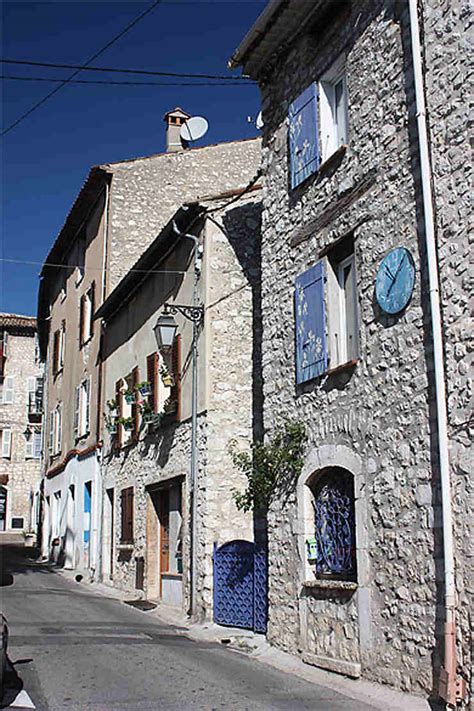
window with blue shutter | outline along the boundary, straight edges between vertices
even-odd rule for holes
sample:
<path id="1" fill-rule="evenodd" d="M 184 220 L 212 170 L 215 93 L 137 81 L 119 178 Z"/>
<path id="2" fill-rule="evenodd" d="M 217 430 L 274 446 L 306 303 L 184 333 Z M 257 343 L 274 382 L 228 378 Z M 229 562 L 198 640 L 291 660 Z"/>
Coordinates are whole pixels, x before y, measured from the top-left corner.
<path id="1" fill-rule="evenodd" d="M 327 370 L 328 360 L 326 337 L 326 326 L 324 292 L 325 275 L 324 270 L 324 262 L 321 261 L 297 277 L 295 284 L 295 316 L 296 338 L 296 380 L 297 384 L 309 381 L 321 375 Z"/>
<path id="2" fill-rule="evenodd" d="M 319 163 L 318 129 L 317 84 L 313 83 L 289 105 L 289 140 L 291 189 L 293 189 L 318 170 Z"/>

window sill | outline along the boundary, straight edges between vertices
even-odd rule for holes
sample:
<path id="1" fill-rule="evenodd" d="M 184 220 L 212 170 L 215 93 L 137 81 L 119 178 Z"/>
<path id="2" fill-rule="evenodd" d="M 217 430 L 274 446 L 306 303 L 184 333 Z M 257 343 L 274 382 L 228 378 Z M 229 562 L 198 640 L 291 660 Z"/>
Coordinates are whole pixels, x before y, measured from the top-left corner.
<path id="1" fill-rule="evenodd" d="M 163 572 L 162 574 L 161 572 L 161 577 L 165 579 L 176 580 L 182 580 L 183 576 L 181 573 Z"/>
<path id="2" fill-rule="evenodd" d="M 358 583 L 351 581 L 328 579 L 316 579 L 312 580 L 303 582 L 303 587 L 308 588 L 316 589 L 333 590 L 354 591 L 358 589 Z"/>
<path id="3" fill-rule="evenodd" d="M 334 163 L 343 158 L 348 148 L 348 144 L 343 144 L 333 153 L 322 161 L 318 169 L 318 173 L 323 173 L 332 167 Z"/>
<path id="4" fill-rule="evenodd" d="M 353 368 L 358 364 L 360 359 L 353 359 L 337 366 L 326 371 L 326 375 L 332 375 L 349 370 Z"/>

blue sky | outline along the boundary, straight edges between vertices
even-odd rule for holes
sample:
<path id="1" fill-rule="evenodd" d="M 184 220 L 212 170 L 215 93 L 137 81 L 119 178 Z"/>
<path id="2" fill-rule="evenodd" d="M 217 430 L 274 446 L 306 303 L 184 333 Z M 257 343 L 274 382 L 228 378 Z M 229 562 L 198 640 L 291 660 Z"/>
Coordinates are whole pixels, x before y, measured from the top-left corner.
<path id="1" fill-rule="evenodd" d="M 206 116 L 211 127 L 200 145 L 256 135 L 256 129 L 246 121 L 249 114 L 255 116 L 259 109 L 259 92 L 255 86 L 235 87 L 128 87 L 81 85 L 68 85 L 2 139 L 2 258 L 41 262 L 47 254 L 91 165 L 164 151 L 165 125 L 162 118 L 166 111 L 179 105 L 192 114 Z M 265 0 L 238 1 L 164 0 L 159 6 L 92 64 L 99 66 L 219 74 L 229 74 L 226 61 L 265 5 Z M 82 64 L 152 2 L 22 2 L 2 2 L 3 58 L 74 64 Z M 2 262 L 0 266 L 0 311 L 35 314 L 40 266 Z M 52 89 L 55 84 L 3 80 L 2 85 L 3 129 Z M 72 70 L 1 65 L 4 75 L 65 78 Z M 160 77 L 98 75 L 84 71 L 76 78 L 97 79 L 159 81 Z"/>

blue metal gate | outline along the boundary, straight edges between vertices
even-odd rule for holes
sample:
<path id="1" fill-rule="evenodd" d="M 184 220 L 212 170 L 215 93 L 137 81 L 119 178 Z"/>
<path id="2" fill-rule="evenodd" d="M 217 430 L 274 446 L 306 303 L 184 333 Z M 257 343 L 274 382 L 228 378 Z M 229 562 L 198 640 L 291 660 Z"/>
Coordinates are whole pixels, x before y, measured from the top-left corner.
<path id="1" fill-rule="evenodd" d="M 214 572 L 214 621 L 219 624 L 244 628 L 252 629 L 258 632 L 266 632 L 267 620 L 267 555 L 266 550 L 263 546 L 242 540 L 233 540 L 218 547 L 215 543 L 213 556 Z"/>

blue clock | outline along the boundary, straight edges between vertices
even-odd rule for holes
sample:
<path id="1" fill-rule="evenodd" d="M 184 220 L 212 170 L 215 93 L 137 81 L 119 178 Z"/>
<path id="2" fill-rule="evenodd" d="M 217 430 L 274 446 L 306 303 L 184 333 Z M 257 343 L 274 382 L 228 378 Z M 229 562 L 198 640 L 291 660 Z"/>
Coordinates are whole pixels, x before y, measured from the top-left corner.
<path id="1" fill-rule="evenodd" d="M 381 309 L 388 314 L 395 314 L 403 310 L 408 304 L 412 296 L 415 280 L 415 267 L 413 259 L 409 251 L 403 247 L 399 247 L 389 252 L 382 260 L 379 267 L 376 279 L 375 292 L 377 301 Z"/>

